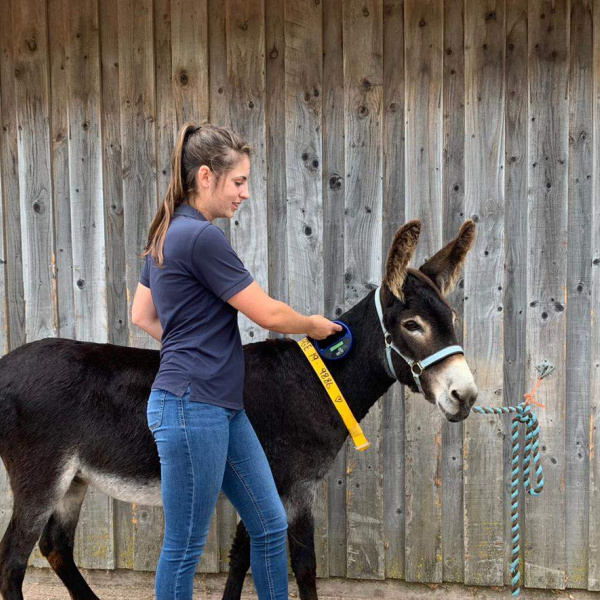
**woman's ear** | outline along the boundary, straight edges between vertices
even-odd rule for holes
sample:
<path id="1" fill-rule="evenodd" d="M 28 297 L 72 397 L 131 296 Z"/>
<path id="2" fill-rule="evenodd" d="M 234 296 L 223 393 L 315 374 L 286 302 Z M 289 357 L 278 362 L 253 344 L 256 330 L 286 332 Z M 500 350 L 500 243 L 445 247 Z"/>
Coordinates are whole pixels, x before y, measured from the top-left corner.
<path id="1" fill-rule="evenodd" d="M 206 165 L 202 165 L 198 170 L 196 176 L 196 181 L 198 189 L 202 187 L 207 189 L 211 187 L 214 179 L 214 175 L 210 168 Z"/>

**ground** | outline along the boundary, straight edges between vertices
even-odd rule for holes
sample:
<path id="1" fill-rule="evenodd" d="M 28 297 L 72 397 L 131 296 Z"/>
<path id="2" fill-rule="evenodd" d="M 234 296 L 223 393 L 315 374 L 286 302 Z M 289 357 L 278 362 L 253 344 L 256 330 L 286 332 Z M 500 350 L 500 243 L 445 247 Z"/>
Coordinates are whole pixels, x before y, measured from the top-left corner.
<path id="1" fill-rule="evenodd" d="M 321 600 L 495 600 L 511 598 L 510 589 L 466 587 L 456 584 L 433 585 L 411 584 L 396 580 L 378 581 L 361 581 L 332 578 L 318 580 L 319 596 Z M 83 570 L 84 576 L 90 585 L 101 600 L 152 600 L 154 596 L 153 590 L 154 574 L 144 572 Z M 27 600 L 68 600 L 69 596 L 64 586 L 50 570 L 30 567 L 25 578 L 24 595 Z M 600 593 L 576 590 L 558 591 L 524 590 L 519 597 L 525 600 L 600 600 Z M 220 600 L 226 578 L 226 574 L 214 575 L 196 575 L 194 599 L 201 600 Z M 257 600 L 256 594 L 249 578 L 248 578 L 242 600 Z M 290 598 L 294 599 L 298 598 L 296 584 L 290 579 Z"/>

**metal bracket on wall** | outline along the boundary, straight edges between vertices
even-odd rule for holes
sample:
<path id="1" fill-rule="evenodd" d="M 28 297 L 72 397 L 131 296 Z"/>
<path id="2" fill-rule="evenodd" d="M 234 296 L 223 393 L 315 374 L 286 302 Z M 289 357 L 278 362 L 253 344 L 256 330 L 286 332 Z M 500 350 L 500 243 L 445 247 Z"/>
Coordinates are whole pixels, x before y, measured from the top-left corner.
<path id="1" fill-rule="evenodd" d="M 538 372 L 539 374 L 539 379 L 542 379 L 550 375 L 556 368 L 549 360 L 545 359 L 535 367 Z"/>

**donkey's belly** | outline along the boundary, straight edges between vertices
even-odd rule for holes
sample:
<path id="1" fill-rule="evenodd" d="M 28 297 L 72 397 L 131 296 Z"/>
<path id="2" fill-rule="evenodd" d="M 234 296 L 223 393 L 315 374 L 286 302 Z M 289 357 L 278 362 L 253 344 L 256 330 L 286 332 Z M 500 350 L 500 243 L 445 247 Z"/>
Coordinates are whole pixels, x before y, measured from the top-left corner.
<path id="1" fill-rule="evenodd" d="M 148 480 L 124 478 L 118 475 L 109 473 L 102 472 L 86 467 L 81 467 L 78 476 L 85 480 L 92 486 L 114 498 L 124 501 L 148 505 L 162 505 L 160 479 L 152 479 Z"/>

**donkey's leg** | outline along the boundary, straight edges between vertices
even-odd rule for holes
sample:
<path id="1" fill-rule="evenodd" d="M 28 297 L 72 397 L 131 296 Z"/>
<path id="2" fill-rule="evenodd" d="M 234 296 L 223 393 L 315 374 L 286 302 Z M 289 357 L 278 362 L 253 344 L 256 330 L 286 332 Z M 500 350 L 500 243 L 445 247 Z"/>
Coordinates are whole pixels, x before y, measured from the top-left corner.
<path id="1" fill-rule="evenodd" d="M 13 463 L 5 461 L 13 493 L 13 509 L 11 519 L 0 544 L 0 593 L 4 600 L 23 600 L 22 585 L 30 555 L 35 545 L 57 504 L 69 488 L 77 471 L 78 466 L 75 458 L 68 459 L 59 468 L 54 456 L 51 462 L 42 463 L 43 456 L 21 456 L 21 465 L 29 463 L 29 468 L 22 467 L 17 470 Z"/>
<path id="2" fill-rule="evenodd" d="M 48 498 L 22 498 L 15 496 L 13 504 L 13 511 L 11 519 L 0 544 L 0 593 L 4 600 L 23 600 L 22 587 L 28 560 L 41 532 L 53 509 L 52 504 Z"/>
<path id="3" fill-rule="evenodd" d="M 82 504 L 88 487 L 87 483 L 79 479 L 75 478 L 64 496 L 59 502 L 44 529 L 39 544 L 42 555 L 46 557 L 52 568 L 68 589 L 70 596 L 75 600 L 99 600 L 87 584 L 74 562 L 73 553 L 76 526 L 78 521 Z"/>
<path id="4" fill-rule="evenodd" d="M 301 600 L 318 600 L 316 584 L 316 558 L 314 546 L 314 520 L 310 508 L 296 513 L 289 525 L 288 536 L 291 564 L 297 583 Z"/>
<path id="5" fill-rule="evenodd" d="M 242 521 L 237 524 L 236 534 L 230 552 L 229 572 L 223 596 L 223 600 L 240 600 L 245 577 L 250 567 L 250 537 Z"/>

